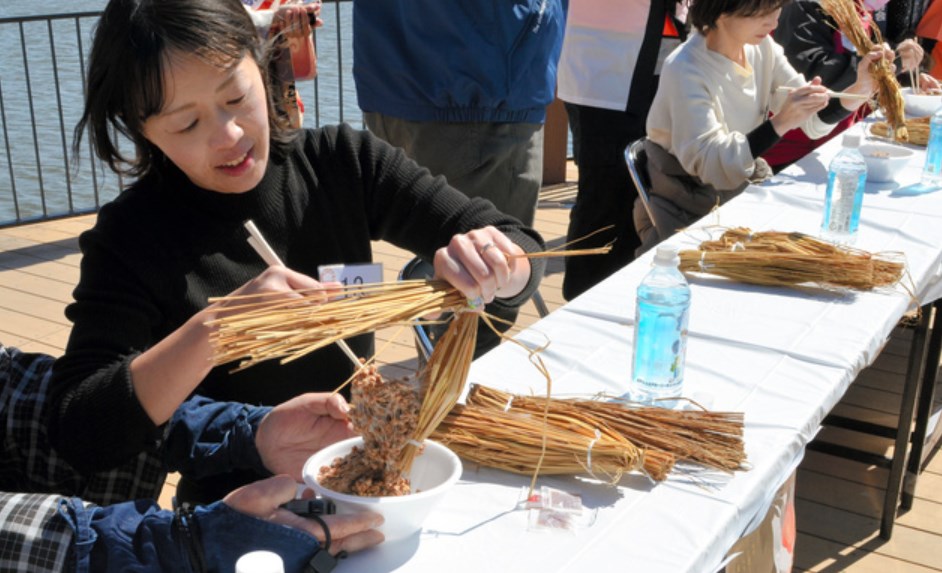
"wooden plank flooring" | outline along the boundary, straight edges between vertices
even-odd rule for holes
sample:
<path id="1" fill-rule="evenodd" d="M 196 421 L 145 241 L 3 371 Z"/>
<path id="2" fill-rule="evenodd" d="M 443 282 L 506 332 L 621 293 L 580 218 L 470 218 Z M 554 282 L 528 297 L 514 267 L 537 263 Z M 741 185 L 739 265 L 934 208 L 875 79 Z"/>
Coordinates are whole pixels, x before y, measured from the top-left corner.
<path id="1" fill-rule="evenodd" d="M 798 536 L 795 560 L 795 571 L 881 573 L 942 571 L 942 456 L 935 455 L 919 480 L 913 509 L 898 517 L 891 542 L 883 542 L 878 534 L 887 470 L 814 452 L 808 452 L 798 471 L 797 494 Z M 60 355 L 65 347 L 70 326 L 63 313 L 79 274 L 78 233 L 94 224 L 94 216 L 86 216 L 0 229 L 0 342 L 26 350 Z M 887 346 L 874 365 L 862 373 L 835 411 L 858 419 L 893 425 L 898 410 L 907 349 L 907 332 L 901 331 Z M 551 245 L 563 243 L 568 219 L 568 208 L 576 190 L 571 183 L 544 188 L 535 225 Z M 410 331 L 392 329 L 379 333 L 377 345 L 385 371 L 393 375 L 414 369 L 415 355 Z M 880 453 L 891 451 L 892 442 L 826 428 L 819 437 Z M 551 311 L 561 305 L 562 264 L 553 260 L 540 290 Z M 386 243 L 376 243 L 377 260 L 383 261 L 387 280 L 393 280 L 411 255 Z M 526 327 L 538 318 L 535 308 L 529 302 L 522 312 L 517 327 Z M 160 502 L 167 504 L 176 480 L 171 475 Z M 569 181 L 577 179 L 574 169 L 570 169 Z"/>

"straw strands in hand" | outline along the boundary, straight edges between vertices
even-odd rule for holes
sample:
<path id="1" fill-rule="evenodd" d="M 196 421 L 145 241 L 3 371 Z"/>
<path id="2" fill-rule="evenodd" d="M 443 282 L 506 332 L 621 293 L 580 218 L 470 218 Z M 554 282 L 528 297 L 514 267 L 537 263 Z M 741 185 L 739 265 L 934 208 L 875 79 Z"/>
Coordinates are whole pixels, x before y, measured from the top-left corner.
<path id="1" fill-rule="evenodd" d="M 280 358 L 285 363 L 341 340 L 397 324 L 405 324 L 435 312 L 452 311 L 467 306 L 467 300 L 457 289 L 442 281 L 410 280 L 343 287 L 327 298 L 323 289 L 298 290 L 288 294 L 282 292 L 222 297 L 210 300 L 226 304 L 217 317 L 206 324 L 216 328 L 209 338 L 214 350 L 213 362 L 217 365 L 241 359 L 238 369 L 243 369 L 266 360 Z"/>
<path id="2" fill-rule="evenodd" d="M 467 298 L 447 282 L 436 280 L 407 280 L 402 281 L 345 286 L 326 294 L 323 288 L 245 295 L 236 295 L 212 298 L 209 302 L 223 302 L 225 306 L 216 319 L 206 322 L 216 330 L 209 336 L 214 352 L 213 361 L 215 366 L 241 359 L 237 371 L 269 359 L 279 358 L 285 363 L 342 340 L 389 326 L 407 324 L 429 314 L 460 310 L 467 307 Z M 507 255 L 508 258 L 540 258 L 602 254 L 610 252 L 611 244 L 596 248 L 576 250 L 557 249 L 549 251 Z"/>
<path id="3" fill-rule="evenodd" d="M 422 399 L 418 414 L 418 419 L 412 441 L 404 448 L 399 466 L 403 473 L 407 472 L 419 450 L 415 444 L 422 444 L 432 433 L 453 408 L 461 395 L 471 364 L 477 336 L 478 314 L 470 311 L 460 311 L 454 316 L 445 333 L 437 342 L 427 364 L 419 374 L 419 393 Z"/>
<path id="4" fill-rule="evenodd" d="M 876 25 L 870 25 L 866 30 L 861 21 L 861 13 L 855 0 L 821 0 L 820 5 L 835 22 L 839 30 L 854 46 L 858 54 L 867 55 L 875 45 L 883 44 L 882 34 Z M 884 111 L 888 123 L 893 127 L 895 140 L 906 142 L 909 138 L 905 122 L 904 101 L 892 67 L 892 63 L 883 58 L 872 64 L 870 70 L 878 86 L 877 100 L 880 108 Z"/>
<path id="5" fill-rule="evenodd" d="M 741 282 L 769 286 L 791 286 L 807 283 L 864 290 L 895 285 L 902 280 L 904 267 L 902 263 L 888 259 L 885 255 L 875 255 L 862 250 L 836 245 L 801 233 L 771 232 L 752 233 L 746 228 L 728 229 L 719 239 L 702 242 L 697 250 L 684 250 L 679 253 L 681 271 L 686 273 L 695 272 L 713 274 Z"/>
<path id="6" fill-rule="evenodd" d="M 653 452 L 665 452 L 679 460 L 695 462 L 712 468 L 729 471 L 741 469 L 746 457 L 743 440 L 743 414 L 738 412 L 712 412 L 704 410 L 677 410 L 654 407 L 645 407 L 635 403 L 618 400 L 571 398 L 551 400 L 551 411 L 566 415 L 577 412 L 592 418 L 644 449 L 649 458 Z M 467 400 L 468 404 L 513 412 L 541 412 L 545 401 L 543 397 L 514 395 L 481 385 L 473 385 Z"/>

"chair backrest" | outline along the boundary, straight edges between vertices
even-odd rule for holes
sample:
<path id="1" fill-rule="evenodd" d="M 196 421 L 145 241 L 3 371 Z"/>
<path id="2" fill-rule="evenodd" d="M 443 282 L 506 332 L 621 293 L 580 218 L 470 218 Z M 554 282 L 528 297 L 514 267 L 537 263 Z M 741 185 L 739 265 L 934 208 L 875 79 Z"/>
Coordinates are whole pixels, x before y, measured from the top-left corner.
<path id="1" fill-rule="evenodd" d="M 434 276 L 434 267 L 426 261 L 418 257 L 413 257 L 403 268 L 399 273 L 398 280 L 429 279 Z M 413 331 L 415 340 L 415 344 L 419 357 L 420 364 L 426 363 L 431 355 L 434 345 L 427 329 L 421 322 L 413 322 Z"/>
<path id="2" fill-rule="evenodd" d="M 431 355 L 436 341 L 441 334 L 441 328 L 436 328 L 432 325 L 425 325 L 418 321 L 413 323 L 413 329 L 417 351 L 419 355 L 420 364 L 424 364 Z M 431 279 L 434 275 L 434 266 L 419 257 L 414 257 L 403 267 L 398 276 L 398 280 L 423 279 Z M 532 300 L 539 316 L 544 317 L 550 312 L 539 291 L 535 291 L 532 296 Z"/>
<path id="3" fill-rule="evenodd" d="M 649 191 L 651 187 L 651 183 L 647 168 L 647 157 L 644 148 L 644 137 L 631 143 L 627 148 L 625 152 L 625 158 L 630 176 L 638 192 L 638 194 L 643 206 L 656 230 L 657 227 L 656 222 L 649 201 Z"/>

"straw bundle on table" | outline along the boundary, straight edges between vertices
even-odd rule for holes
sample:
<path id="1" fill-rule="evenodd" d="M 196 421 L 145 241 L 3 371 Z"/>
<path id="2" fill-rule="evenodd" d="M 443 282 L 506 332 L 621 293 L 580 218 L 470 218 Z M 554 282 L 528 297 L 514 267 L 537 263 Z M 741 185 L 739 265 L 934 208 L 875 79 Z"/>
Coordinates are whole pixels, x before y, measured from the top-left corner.
<path id="1" fill-rule="evenodd" d="M 904 122 L 909 136 L 908 143 L 923 146 L 927 146 L 929 141 L 930 127 L 929 123 L 930 117 L 924 117 L 908 119 Z M 870 125 L 870 132 L 875 135 L 889 138 L 893 138 L 893 130 L 887 122 L 881 121 L 876 121 Z"/>
<path id="2" fill-rule="evenodd" d="M 883 44 L 883 38 L 877 25 L 870 25 L 866 30 L 861 21 L 861 13 L 855 0 L 821 0 L 820 5 L 835 22 L 839 29 L 852 44 L 860 55 L 867 55 L 874 46 Z M 904 102 L 899 85 L 892 68 L 892 62 L 881 59 L 872 64 L 870 70 L 878 86 L 877 100 L 879 107 L 883 110 L 889 124 L 893 129 L 895 140 L 906 142 L 910 139 L 905 123 Z"/>
<path id="3" fill-rule="evenodd" d="M 696 462 L 709 467 L 730 471 L 740 469 L 746 458 L 743 440 L 743 414 L 735 412 L 713 412 L 702 410 L 675 410 L 653 407 L 644 407 L 619 401 L 605 401 L 594 399 L 555 399 L 551 399 L 550 411 L 562 416 L 571 416 L 575 411 L 596 420 L 635 444 L 645 448 L 646 457 L 651 457 L 653 451 L 665 452 L 680 460 Z M 546 399 L 542 397 L 514 395 L 481 385 L 474 385 L 466 401 L 470 405 L 518 413 L 526 412 L 535 415 L 542 412 Z"/>
<path id="4" fill-rule="evenodd" d="M 464 405 L 458 405 L 445 419 L 431 437 L 445 444 L 463 458 L 483 465 L 523 475 L 533 474 L 538 465 L 540 475 L 573 475 L 587 473 L 615 484 L 624 473 L 644 469 L 654 480 L 664 480 L 673 466 L 674 457 L 663 452 L 643 451 L 619 434 L 593 418 L 579 412 L 564 414 L 549 411 L 544 425 L 542 414 L 520 413 L 487 407 Z"/>
<path id="5" fill-rule="evenodd" d="M 326 301 L 323 289 L 297 290 L 287 297 L 285 293 L 269 293 L 216 298 L 211 300 L 226 302 L 225 312 L 207 324 L 216 327 L 210 339 L 214 352 L 213 362 L 218 365 L 241 359 L 238 369 L 243 369 L 265 360 L 281 358 L 283 363 L 296 359 L 334 342 L 397 324 L 405 324 L 435 312 L 452 311 L 467 306 L 467 300 L 458 290 L 442 281 L 410 280 L 345 287 Z"/>
<path id="6" fill-rule="evenodd" d="M 746 228 L 729 229 L 717 240 L 702 242 L 697 250 L 686 250 L 679 253 L 681 271 L 713 274 L 741 282 L 769 286 L 791 286 L 807 283 L 864 290 L 897 284 L 902 278 L 904 264 L 857 249 L 836 245 L 801 233 L 767 232 L 752 233 Z"/>

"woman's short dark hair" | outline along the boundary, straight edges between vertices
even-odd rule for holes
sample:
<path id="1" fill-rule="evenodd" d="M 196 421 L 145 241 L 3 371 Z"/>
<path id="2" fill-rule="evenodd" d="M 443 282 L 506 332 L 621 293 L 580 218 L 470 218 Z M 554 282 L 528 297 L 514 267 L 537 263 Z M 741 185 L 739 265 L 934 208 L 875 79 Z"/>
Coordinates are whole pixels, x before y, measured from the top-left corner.
<path id="1" fill-rule="evenodd" d="M 718 19 L 723 15 L 742 17 L 758 16 L 772 12 L 786 5 L 791 0 L 693 0 L 688 13 L 689 20 L 693 28 L 702 32 L 715 28 Z"/>
<path id="2" fill-rule="evenodd" d="M 163 153 L 145 138 L 142 131 L 145 120 L 162 109 L 164 102 L 163 72 L 172 54 L 192 54 L 215 66 L 229 69 L 248 55 L 259 64 L 267 94 L 272 139 L 276 142 L 288 140 L 291 134 L 273 108 L 265 52 L 251 19 L 240 0 L 110 0 L 96 27 L 89 63 L 84 112 L 74 131 L 73 152 L 77 157 L 82 135 L 86 128 L 90 131 L 90 141 L 96 155 L 118 173 L 134 177 L 144 176 L 164 160 Z M 130 139 L 136 148 L 134 157 L 126 156 L 119 150 L 115 131 Z"/>

